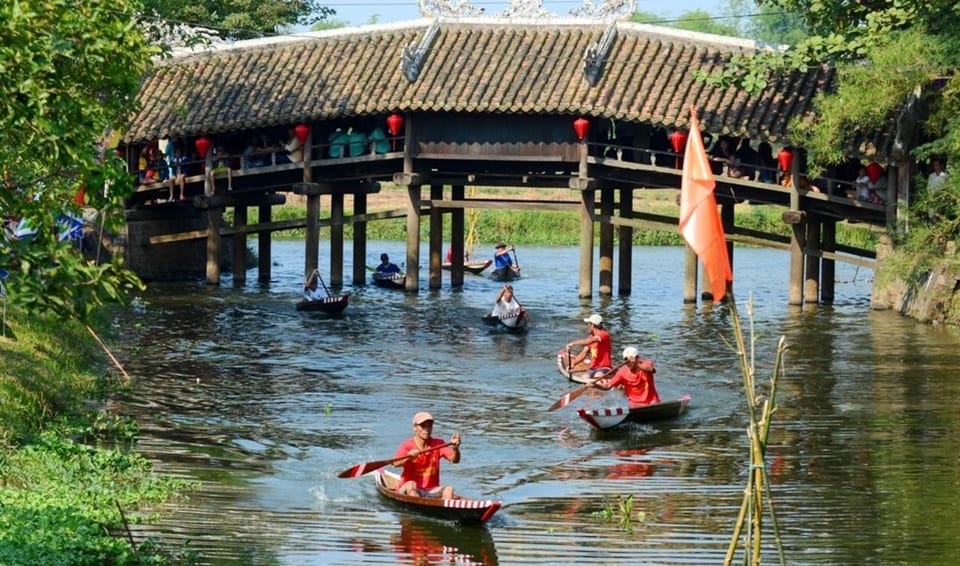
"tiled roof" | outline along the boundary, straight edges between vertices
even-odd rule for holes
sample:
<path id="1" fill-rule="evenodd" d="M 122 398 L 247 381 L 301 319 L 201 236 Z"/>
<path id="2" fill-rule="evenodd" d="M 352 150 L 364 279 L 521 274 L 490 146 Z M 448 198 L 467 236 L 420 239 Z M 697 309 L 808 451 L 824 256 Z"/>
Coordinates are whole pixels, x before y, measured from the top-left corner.
<path id="1" fill-rule="evenodd" d="M 774 81 L 760 96 L 752 98 L 740 89 L 712 87 L 695 78 L 695 71 L 710 71 L 724 65 L 734 53 L 753 51 L 752 44 L 735 39 L 622 22 L 617 25 L 617 35 L 595 87 L 585 79 L 584 60 L 587 49 L 602 38 L 607 24 L 594 20 L 551 20 L 516 22 L 474 19 L 441 21 L 417 79 L 408 82 L 400 63 L 404 47 L 416 47 L 434 20 L 346 29 L 267 41 L 241 42 L 229 48 L 174 58 L 159 65 L 144 81 L 140 94 L 141 110 L 133 117 L 124 141 L 131 143 L 171 136 L 182 137 L 285 125 L 356 115 L 402 112 L 457 112 L 571 114 L 675 126 L 687 124 L 690 104 L 698 107 L 704 130 L 773 141 L 785 140 L 790 119 L 810 112 L 813 95 L 831 84 L 833 70 L 815 69 Z"/>

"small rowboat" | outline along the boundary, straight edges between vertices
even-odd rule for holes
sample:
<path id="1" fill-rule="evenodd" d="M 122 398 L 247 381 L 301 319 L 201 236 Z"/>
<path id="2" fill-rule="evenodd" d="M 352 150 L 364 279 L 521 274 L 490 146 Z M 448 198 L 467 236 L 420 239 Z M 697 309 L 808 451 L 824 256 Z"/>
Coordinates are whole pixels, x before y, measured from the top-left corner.
<path id="1" fill-rule="evenodd" d="M 501 501 L 472 499 L 456 496 L 452 499 L 431 498 L 401 494 L 396 491 L 400 481 L 399 475 L 385 470 L 380 470 L 374 473 L 374 478 L 377 491 L 385 498 L 397 505 L 404 508 L 413 510 L 422 514 L 462 523 L 483 523 L 490 519 L 502 505 Z"/>
<path id="2" fill-rule="evenodd" d="M 624 407 L 593 409 L 578 409 L 578 415 L 592 427 L 601 430 L 608 430 L 631 423 L 643 423 L 674 418 L 683 414 L 686 410 L 691 399 L 690 395 L 684 395 L 679 399 L 672 401 L 632 408 Z"/>
<path id="3" fill-rule="evenodd" d="M 561 348 L 557 354 L 557 364 L 559 372 L 571 381 L 578 383 L 585 384 L 592 380 L 587 373 L 590 366 L 590 360 L 589 358 L 574 366 L 572 369 L 568 367 L 574 356 L 572 353 L 568 352 L 565 348 Z"/>
<path id="4" fill-rule="evenodd" d="M 488 260 L 465 261 L 463 265 L 465 271 L 477 275 L 479 275 L 493 263 L 493 259 L 486 259 Z M 452 263 L 442 263 L 441 268 L 445 270 L 452 270 L 453 267 Z"/>
<path id="5" fill-rule="evenodd" d="M 349 294 L 344 294 L 338 297 L 333 296 L 316 300 L 302 300 L 296 304 L 296 311 L 321 312 L 329 314 L 338 314 L 344 311 L 348 304 L 349 298 Z"/>
<path id="6" fill-rule="evenodd" d="M 520 274 L 510 267 L 503 267 L 495 269 L 491 272 L 491 278 L 496 281 L 512 281 L 520 278 Z"/>
<path id="7" fill-rule="evenodd" d="M 512 333 L 522 333 L 527 331 L 529 321 L 525 314 L 525 310 L 520 310 L 517 315 L 509 316 L 496 316 L 490 313 L 482 317 L 484 324 L 496 329 L 502 329 Z"/>
<path id="8" fill-rule="evenodd" d="M 405 289 L 405 274 L 401 273 L 384 274 L 379 272 L 374 272 L 372 275 L 372 280 L 374 284 L 380 287 L 398 289 Z"/>

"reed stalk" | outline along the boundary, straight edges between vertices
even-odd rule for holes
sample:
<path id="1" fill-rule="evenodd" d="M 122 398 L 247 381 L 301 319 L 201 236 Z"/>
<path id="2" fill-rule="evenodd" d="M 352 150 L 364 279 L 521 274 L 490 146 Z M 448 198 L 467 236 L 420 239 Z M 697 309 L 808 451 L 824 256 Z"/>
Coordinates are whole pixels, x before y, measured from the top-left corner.
<path id="1" fill-rule="evenodd" d="M 775 398 L 777 381 L 782 369 L 782 362 L 786 347 L 784 337 L 780 338 L 771 379 L 770 391 L 766 399 L 757 394 L 755 380 L 755 350 L 756 338 L 752 300 L 748 302 L 748 315 L 750 323 L 750 346 L 749 353 L 732 288 L 728 290 L 728 304 L 733 325 L 737 356 L 740 364 L 749 418 L 747 433 L 750 448 L 749 459 L 749 470 L 742 503 L 724 561 L 725 566 L 731 565 L 746 527 L 746 532 L 742 539 L 744 564 L 759 566 L 761 562 L 764 506 L 769 514 L 781 566 L 786 563 L 769 483 L 766 473 L 765 458 L 769 431 L 773 414 L 776 410 Z"/>

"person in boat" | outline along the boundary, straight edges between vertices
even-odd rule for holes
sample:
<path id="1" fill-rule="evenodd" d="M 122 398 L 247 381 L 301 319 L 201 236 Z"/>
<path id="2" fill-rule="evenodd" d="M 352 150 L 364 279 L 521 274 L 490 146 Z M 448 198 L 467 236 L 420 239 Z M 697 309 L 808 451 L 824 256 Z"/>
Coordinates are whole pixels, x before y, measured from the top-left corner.
<path id="1" fill-rule="evenodd" d="M 413 418 L 413 427 L 414 435 L 399 445 L 395 453 L 395 465 L 402 466 L 400 485 L 396 490 L 401 494 L 450 499 L 454 497 L 453 486 L 440 486 L 440 459 L 445 459 L 454 464 L 460 462 L 460 448 L 461 438 L 459 432 L 451 435 L 450 446 L 422 454 L 422 452 L 436 446 L 447 444 L 445 440 L 432 437 L 434 419 L 429 412 L 417 412 Z"/>
<path id="2" fill-rule="evenodd" d="M 516 299 L 514 295 L 513 285 L 505 284 L 498 294 L 493 308 L 490 315 L 500 318 L 507 318 L 517 316 L 522 312 L 522 307 Z"/>
<path id="3" fill-rule="evenodd" d="M 589 334 L 586 338 L 568 343 L 566 346 L 567 352 L 578 346 L 583 346 L 581 352 L 572 358 L 570 365 L 571 369 L 589 357 L 591 361 L 587 374 L 591 378 L 599 377 L 611 370 L 611 339 L 608 331 L 603 328 L 603 317 L 598 314 L 593 314 L 584 320 L 589 329 Z"/>
<path id="4" fill-rule="evenodd" d="M 386 275 L 390 275 L 402 272 L 401 271 L 400 267 L 390 261 L 388 254 L 382 253 L 380 257 L 381 263 L 377 266 L 376 271 L 381 274 Z"/>
<path id="5" fill-rule="evenodd" d="M 505 270 L 508 269 L 516 275 L 519 275 L 520 269 L 512 260 L 509 254 L 511 251 L 515 251 L 515 246 L 512 245 L 508 247 L 505 243 L 500 242 L 495 245 L 494 268 L 495 271 Z"/>
<path id="6" fill-rule="evenodd" d="M 623 388 L 631 408 L 660 403 L 661 399 L 657 392 L 654 381 L 655 367 L 653 360 L 641 358 L 639 351 L 636 347 L 628 347 L 623 350 L 623 357 L 625 364 L 611 377 L 606 377 L 595 381 L 592 385 L 601 389 L 607 390 L 617 387 Z"/>
<path id="7" fill-rule="evenodd" d="M 326 293 L 321 293 L 318 289 L 318 271 L 314 270 L 308 278 L 307 282 L 304 289 L 304 299 L 308 301 L 314 301 L 326 299 Z"/>

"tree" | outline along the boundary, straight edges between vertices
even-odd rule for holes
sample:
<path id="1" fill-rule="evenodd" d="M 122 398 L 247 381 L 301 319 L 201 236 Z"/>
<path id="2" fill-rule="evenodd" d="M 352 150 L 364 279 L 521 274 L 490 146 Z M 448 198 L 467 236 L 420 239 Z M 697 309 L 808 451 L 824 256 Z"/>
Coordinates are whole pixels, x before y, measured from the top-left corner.
<path id="1" fill-rule="evenodd" d="M 317 0 L 209 0 L 201 2 L 194 0 L 143 0 L 144 15 L 158 19 L 168 25 L 185 24 L 192 27 L 209 28 L 225 39 L 248 39 L 281 32 L 297 24 L 309 26 L 335 15 L 335 11 L 329 7 L 321 6 Z"/>
<path id="2" fill-rule="evenodd" d="M 684 12 L 677 17 L 670 19 L 645 12 L 635 12 L 630 19 L 634 22 L 670 27 L 697 32 L 729 36 L 737 36 L 738 32 L 734 25 L 727 23 L 703 10 L 692 10 Z"/>
<path id="3" fill-rule="evenodd" d="M 82 212 L 74 200 L 82 186 L 107 228 L 123 221 L 123 199 L 133 187 L 122 161 L 111 153 L 100 154 L 95 143 L 131 109 L 139 89 L 139 81 L 157 50 L 148 44 L 130 15 L 137 5 L 130 0 L 14 0 L 0 4 L 0 67 L 6 80 L 0 81 L 0 163 L 4 186 L 0 188 L 0 210 L 5 222 L 26 219 L 37 233 L 29 238 L 13 238 L 5 225 L 0 237 L 0 266 L 11 272 L 6 285 L 11 302 L 38 314 L 46 312 L 86 322 L 94 309 L 103 303 L 123 301 L 130 289 L 143 287 L 138 278 L 123 267 L 119 258 L 101 262 L 88 261 L 68 242 L 59 240 L 57 218 L 66 213 L 79 217 Z"/>

